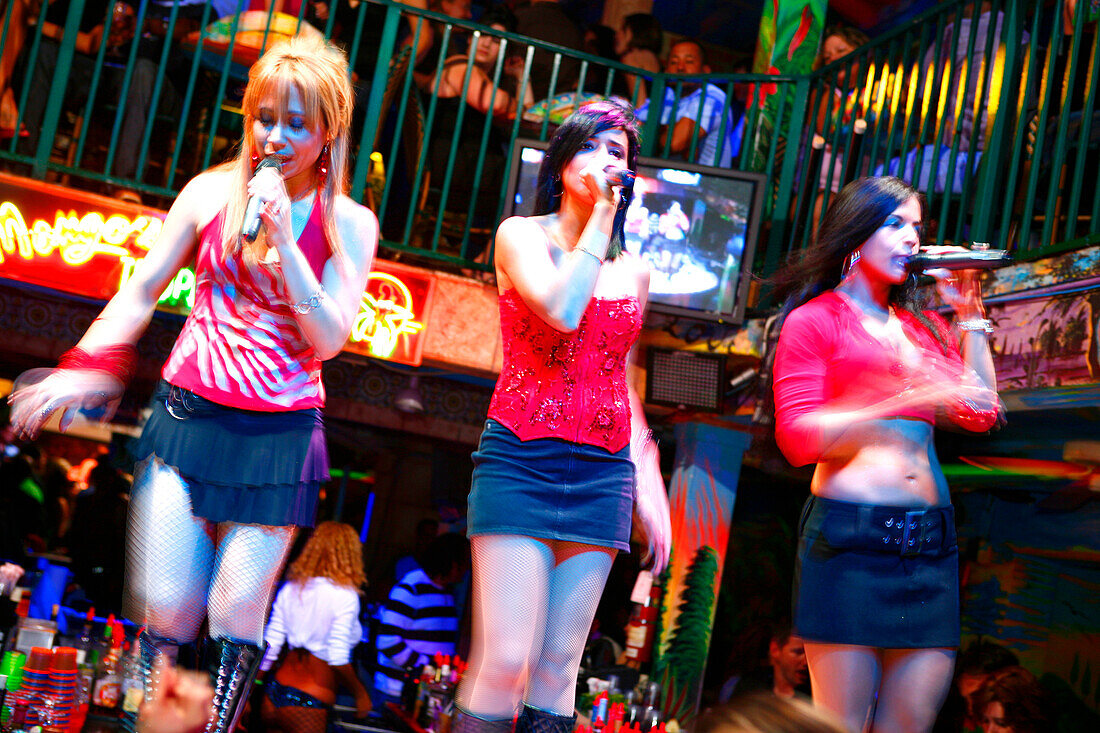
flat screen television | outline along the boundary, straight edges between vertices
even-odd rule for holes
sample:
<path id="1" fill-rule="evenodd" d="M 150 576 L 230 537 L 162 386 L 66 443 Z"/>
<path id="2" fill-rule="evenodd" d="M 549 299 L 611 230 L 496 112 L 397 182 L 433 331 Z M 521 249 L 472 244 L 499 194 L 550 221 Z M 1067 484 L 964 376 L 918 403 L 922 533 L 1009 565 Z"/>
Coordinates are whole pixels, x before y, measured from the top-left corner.
<path id="1" fill-rule="evenodd" d="M 639 157 L 633 199 L 627 213 L 625 228 L 626 248 L 646 260 L 652 270 L 649 305 L 653 311 L 736 324 L 743 320 L 751 266 L 762 213 L 765 175 L 697 165 L 685 162 Z M 537 174 L 548 143 L 519 138 L 513 151 L 505 215 L 532 215 L 535 203 Z"/>

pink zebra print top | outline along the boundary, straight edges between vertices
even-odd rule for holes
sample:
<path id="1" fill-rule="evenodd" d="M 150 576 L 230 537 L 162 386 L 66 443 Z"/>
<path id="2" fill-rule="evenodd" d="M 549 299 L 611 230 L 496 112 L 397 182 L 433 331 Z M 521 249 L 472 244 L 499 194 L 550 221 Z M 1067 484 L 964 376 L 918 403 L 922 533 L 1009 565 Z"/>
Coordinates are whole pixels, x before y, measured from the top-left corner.
<path id="1" fill-rule="evenodd" d="M 323 406 L 325 397 L 321 376 L 321 362 L 297 324 L 279 262 L 247 266 L 240 253 L 226 261 L 220 231 L 225 212 L 224 208 L 202 231 L 197 261 L 194 306 L 162 371 L 164 380 L 220 404 L 241 409 L 265 411 L 287 411 Z M 324 235 L 320 201 L 316 201 L 298 244 L 319 280 L 331 250 Z"/>

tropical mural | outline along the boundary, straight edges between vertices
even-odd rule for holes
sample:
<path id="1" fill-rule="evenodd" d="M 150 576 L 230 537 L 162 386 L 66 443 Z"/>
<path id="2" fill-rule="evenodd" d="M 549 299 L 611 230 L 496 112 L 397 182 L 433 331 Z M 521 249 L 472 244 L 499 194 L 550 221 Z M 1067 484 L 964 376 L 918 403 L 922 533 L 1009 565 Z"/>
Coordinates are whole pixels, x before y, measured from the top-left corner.
<path id="1" fill-rule="evenodd" d="M 697 713 L 714 620 L 714 614 L 727 546 L 741 463 L 741 456 L 749 441 L 749 435 L 732 425 L 728 428 L 699 423 L 685 423 L 676 426 L 677 453 L 669 489 L 672 524 L 672 545 L 675 549 L 668 568 L 659 580 L 664 590 L 659 617 L 660 625 L 652 677 L 661 683 L 663 712 L 666 718 L 675 718 L 684 726 L 689 725 Z"/>
<path id="2" fill-rule="evenodd" d="M 772 0 L 765 3 L 759 29 L 759 35 L 752 67 L 753 74 L 807 74 L 812 70 L 823 29 L 828 0 Z M 755 155 L 751 169 L 762 170 L 770 149 L 772 134 L 778 120 L 789 118 L 793 100 L 792 94 L 777 94 L 776 84 L 762 84 L 750 94 L 749 107 L 754 108 L 760 105 L 762 117 L 754 147 Z"/>

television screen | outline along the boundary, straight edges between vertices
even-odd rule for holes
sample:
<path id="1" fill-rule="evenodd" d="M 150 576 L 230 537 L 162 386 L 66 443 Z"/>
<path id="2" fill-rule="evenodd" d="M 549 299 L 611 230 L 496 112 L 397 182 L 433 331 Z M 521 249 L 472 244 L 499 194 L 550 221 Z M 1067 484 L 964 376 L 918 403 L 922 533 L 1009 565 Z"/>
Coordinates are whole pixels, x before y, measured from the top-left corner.
<path id="1" fill-rule="evenodd" d="M 625 219 L 625 248 L 644 259 L 651 269 L 650 306 L 652 310 L 735 323 L 743 318 L 751 264 L 762 211 L 765 176 L 759 174 L 695 165 L 690 163 L 639 157 L 633 197 Z M 534 207 L 537 175 L 547 143 L 519 138 L 513 155 L 508 197 L 511 215 L 532 215 Z"/>

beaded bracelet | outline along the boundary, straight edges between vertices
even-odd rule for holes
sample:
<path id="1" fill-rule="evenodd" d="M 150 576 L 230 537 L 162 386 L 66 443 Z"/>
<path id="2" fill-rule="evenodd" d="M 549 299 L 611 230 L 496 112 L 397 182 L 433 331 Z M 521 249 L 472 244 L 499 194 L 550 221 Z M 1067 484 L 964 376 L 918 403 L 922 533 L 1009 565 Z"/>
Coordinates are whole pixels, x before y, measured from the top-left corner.
<path id="1" fill-rule="evenodd" d="M 324 296 L 324 291 L 320 288 L 303 300 L 291 305 L 292 310 L 301 315 L 307 314 L 320 307 L 322 299 Z"/>
<path id="2" fill-rule="evenodd" d="M 101 347 L 94 355 L 77 346 L 62 354 L 58 365 L 58 369 L 81 369 L 101 371 L 112 375 L 125 384 L 129 382 L 135 372 L 137 356 L 137 348 L 130 344 L 123 344 Z"/>
<path id="3" fill-rule="evenodd" d="M 957 327 L 962 331 L 967 332 L 983 332 L 987 334 L 991 334 L 995 331 L 992 322 L 986 318 L 974 318 L 976 319 L 963 320 L 956 323 Z"/>

